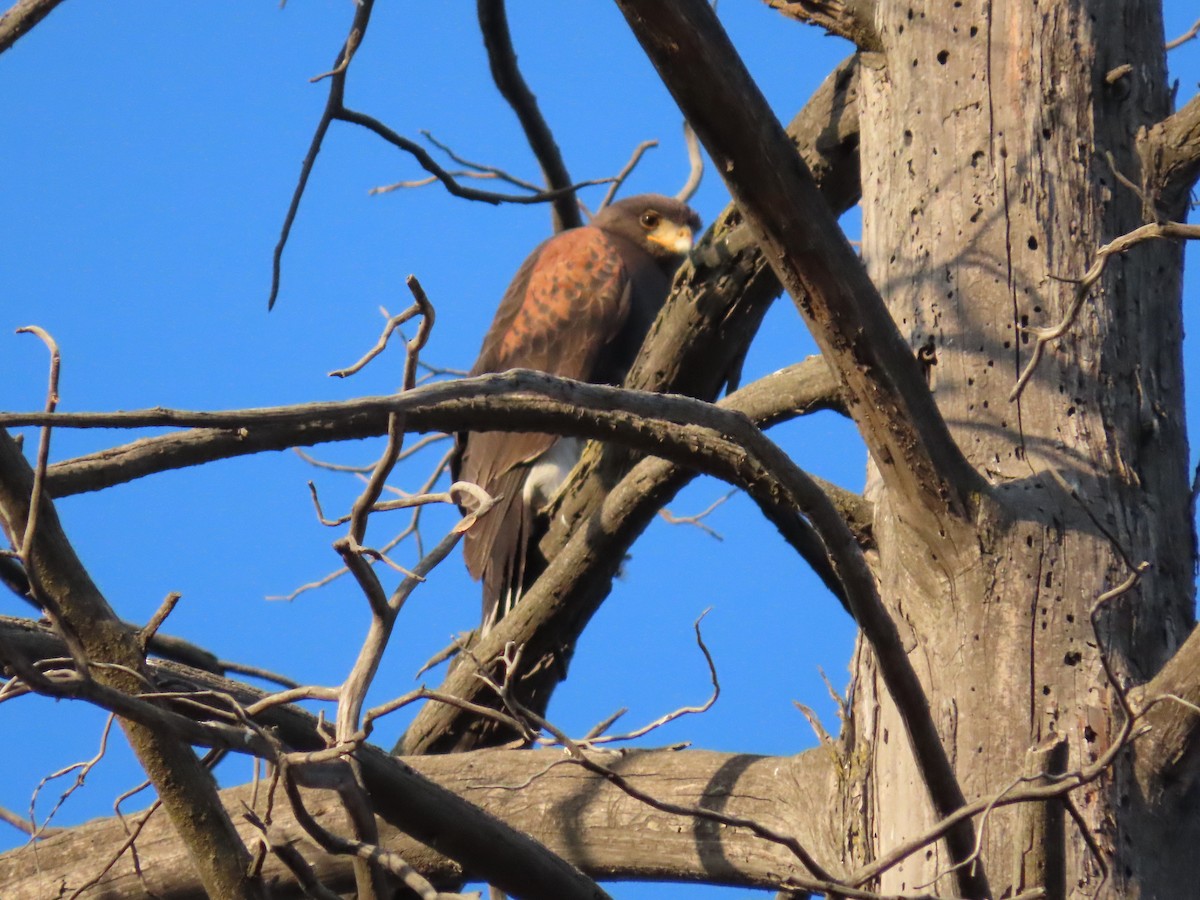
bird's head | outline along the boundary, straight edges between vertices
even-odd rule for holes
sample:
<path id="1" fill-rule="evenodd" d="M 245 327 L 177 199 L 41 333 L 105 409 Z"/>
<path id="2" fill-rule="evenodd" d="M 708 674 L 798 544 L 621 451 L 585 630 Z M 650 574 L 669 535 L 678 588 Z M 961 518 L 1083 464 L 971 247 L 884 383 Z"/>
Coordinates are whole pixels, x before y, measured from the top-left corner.
<path id="1" fill-rule="evenodd" d="M 654 194 L 641 194 L 613 203 L 597 214 L 589 224 L 600 229 L 629 239 L 658 259 L 680 258 L 691 250 L 694 237 L 701 224 L 698 214 L 683 202 L 666 196 Z"/>

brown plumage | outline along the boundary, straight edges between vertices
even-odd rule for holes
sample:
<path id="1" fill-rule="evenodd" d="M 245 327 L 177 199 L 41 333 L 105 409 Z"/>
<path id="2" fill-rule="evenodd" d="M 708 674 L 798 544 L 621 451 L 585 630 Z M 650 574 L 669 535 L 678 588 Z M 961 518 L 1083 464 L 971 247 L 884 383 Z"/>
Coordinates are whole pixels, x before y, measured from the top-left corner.
<path id="1" fill-rule="evenodd" d="M 503 297 L 471 373 L 475 375 L 517 368 L 528 368 L 595 383 L 621 384 L 668 293 L 671 279 L 689 248 L 700 219 L 686 204 L 664 196 L 649 194 L 631 197 L 606 207 L 587 226 L 562 232 L 539 245 L 523 263 Z M 483 626 L 485 630 L 506 613 L 546 565 L 535 547 L 546 527 L 539 514 L 578 458 L 582 442 L 539 433 L 474 432 L 458 434 L 453 477 L 480 485 L 498 501 L 466 534 L 463 554 L 472 577 L 483 580 Z"/>

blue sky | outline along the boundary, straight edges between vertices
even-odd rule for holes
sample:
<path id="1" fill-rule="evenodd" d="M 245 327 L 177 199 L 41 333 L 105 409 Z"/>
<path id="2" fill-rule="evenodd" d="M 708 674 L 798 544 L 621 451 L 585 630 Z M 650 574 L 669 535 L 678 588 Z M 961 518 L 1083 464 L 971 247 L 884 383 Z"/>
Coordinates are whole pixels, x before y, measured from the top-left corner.
<path id="1" fill-rule="evenodd" d="M 66 3 L 0 59 L 0 160 L 7 174 L 0 196 L 0 407 L 33 410 L 44 402 L 46 358 L 40 342 L 13 329 L 35 323 L 52 332 L 63 350 L 62 411 L 154 407 L 223 409 L 389 393 L 398 383 L 402 357 L 393 351 L 347 382 L 324 374 L 355 360 L 378 336 L 381 305 L 395 313 L 408 304 L 404 276 L 418 275 L 439 312 L 426 359 L 440 366 L 467 368 L 515 266 L 548 231 L 546 207 L 476 205 L 449 197 L 437 186 L 370 197 L 369 188 L 422 174 L 411 160 L 357 127 L 335 123 L 313 173 L 285 257 L 277 309 L 266 313 L 272 247 L 327 90 L 307 79 L 329 68 L 352 16 L 349 0 L 287 4 L 216 1 L 166 4 L 143 2 Z M 707 519 L 722 542 L 695 528 L 656 523 L 634 549 L 625 574 L 582 642 L 550 717 L 575 734 L 624 705 L 630 726 L 707 697 L 709 676 L 692 637 L 692 620 L 711 606 L 703 630 L 721 675 L 723 695 L 713 711 L 658 731 L 650 741 L 784 755 L 812 746 L 813 736 L 791 701 L 809 703 L 835 731 L 837 718 L 819 671 L 842 689 L 854 633 L 847 618 L 745 499 L 736 496 Z M 328 511 L 345 505 L 359 489 L 352 477 L 315 470 L 290 453 L 275 453 L 162 475 L 58 504 L 69 534 L 110 603 L 127 619 L 144 622 L 170 590 L 184 595 L 166 628 L 229 658 L 263 665 L 309 682 L 332 684 L 343 678 L 369 619 L 361 595 L 345 581 L 286 603 L 270 599 L 337 568 L 333 532 L 315 522 L 305 482 L 315 478 Z M 659 139 L 626 188 L 674 193 L 687 173 L 678 112 L 612 5 L 515 1 L 509 13 L 520 62 L 577 180 L 613 174 L 642 139 Z M 411 137 L 426 128 L 464 156 L 537 178 L 514 116 L 495 94 L 474 19 L 474 3 L 379 4 L 348 81 L 347 103 Z M 845 43 L 783 19 L 760 3 L 726 2 L 719 14 L 780 117 L 788 119 L 847 50 Z M 23 738 L 0 745 L 0 805 L 23 813 L 39 777 L 94 753 L 103 717 L 79 704 L 28 699 L 0 706 L 0 730 Z M 418 666 L 478 618 L 478 593 L 455 556 L 410 600 L 371 699 L 381 700 L 412 687 Z M 851 427 L 825 414 L 773 432 L 804 468 L 849 487 L 861 488 L 864 455 Z M 127 752 L 117 745 L 55 821 L 65 825 L 108 813 L 113 796 L 141 780 Z M 769 316 L 747 366 L 746 380 L 814 352 L 798 315 L 785 300 Z M 130 439 L 124 433 L 56 431 L 51 456 L 61 459 Z M 1200 78 L 1200 41 L 1170 56 L 1185 101 Z M 725 491 L 703 478 L 671 505 L 677 514 L 697 513 Z M 365 465 L 381 448 L 375 442 L 316 448 L 322 459 Z M 709 223 L 728 200 L 711 171 L 693 203 Z M 700 888 L 616 887 L 621 897 L 708 897 Z M 1168 36 L 1182 33 L 1198 14 L 1192 2 L 1167 0 Z M 418 486 L 434 459 L 425 453 L 398 471 L 396 484 Z M 448 513 L 428 516 L 425 538 L 434 542 L 453 519 Z M 220 771 L 226 784 L 247 779 L 249 764 L 237 759 Z M 387 747 L 407 722 L 399 715 L 375 732 Z M 403 523 L 379 518 L 370 535 L 378 543 Z M 20 834 L 0 824 L 0 849 L 20 844 Z M 25 614 L 17 601 L 0 595 L 0 613 Z M 37 807 L 44 814 L 59 792 L 52 788 Z M 1188 312 L 1200 300 L 1189 283 Z"/>

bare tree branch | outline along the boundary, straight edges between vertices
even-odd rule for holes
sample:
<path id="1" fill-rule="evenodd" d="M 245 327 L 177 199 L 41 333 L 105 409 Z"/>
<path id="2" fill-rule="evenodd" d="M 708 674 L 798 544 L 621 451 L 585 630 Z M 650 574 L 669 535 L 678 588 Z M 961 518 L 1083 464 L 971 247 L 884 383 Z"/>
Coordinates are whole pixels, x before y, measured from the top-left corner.
<path id="1" fill-rule="evenodd" d="M 0 53 L 6 51 L 19 39 L 31 30 L 55 8 L 63 0 L 17 0 L 0 18 Z"/>
<path id="2" fill-rule="evenodd" d="M 1164 48 L 1169 51 L 1177 48 L 1196 38 L 1200 32 L 1200 19 L 1198 19 L 1186 32 L 1174 39 L 1167 41 Z"/>
<path id="3" fill-rule="evenodd" d="M 987 485 L 956 446 L 924 381 L 911 349 L 900 335 L 876 289 L 821 198 L 810 172 L 791 144 L 708 4 L 701 0 L 654 1 L 617 0 L 629 24 L 708 151 L 774 269 L 793 298 L 831 366 L 844 385 L 851 414 L 896 502 L 912 505 L 912 515 L 927 514 L 934 532 L 968 520 L 972 509 L 987 492 Z"/>
<path id="4" fill-rule="evenodd" d="M 1200 745 L 1200 628 L 1196 628 L 1156 677 L 1130 693 L 1130 700 L 1135 709 L 1144 711 L 1145 719 L 1152 727 L 1152 733 L 1137 744 L 1134 768 L 1138 781 L 1149 798 L 1158 799 L 1169 789 L 1187 797 L 1200 776 L 1195 762 Z"/>
<path id="5" fill-rule="evenodd" d="M 330 78 L 328 98 L 302 166 L 273 256 L 271 288 L 267 308 L 273 308 L 280 288 L 282 254 L 285 248 L 309 178 L 327 132 L 333 121 L 340 120 L 366 128 L 413 157 L 420 166 L 440 181 L 453 196 L 490 203 L 542 203 L 566 196 L 573 198 L 575 189 L 587 185 L 607 183 L 608 179 L 594 180 L 528 195 L 512 195 L 479 190 L 463 186 L 418 143 L 398 134 L 371 116 L 348 109 L 344 106 L 345 82 L 348 68 L 355 52 L 360 47 L 370 20 L 374 0 L 360 0 L 355 5 L 355 14 L 350 30 L 331 70 L 312 80 Z"/>
<path id="6" fill-rule="evenodd" d="M 709 450 L 711 457 L 689 454 L 686 443 L 694 436 L 709 435 L 712 449 L 740 441 L 750 450 L 772 446 L 731 401 L 716 406 L 696 400 L 582 383 L 533 371 L 513 370 L 508 372 L 422 386 L 399 395 L 364 398 L 343 403 L 325 403 L 225 412 L 192 412 L 162 409 L 105 414 L 59 413 L 52 416 L 58 427 L 142 427 L 169 425 L 253 431 L 261 427 L 292 427 L 292 440 L 308 421 L 335 418 L 347 426 L 364 417 L 404 416 L 407 431 L 452 430 L 466 428 L 521 431 L 535 428 L 619 441 L 649 452 L 702 467 L 714 465 L 727 473 L 738 463 L 722 449 Z M 41 425 L 51 418 L 45 413 L 0 413 L 0 424 Z M 797 409 L 783 410 L 777 396 L 774 405 L 760 412 L 782 416 L 796 414 Z M 797 374 L 795 369 L 773 377 L 777 386 Z M 768 391 L 762 390 L 749 395 L 760 401 Z M 805 375 L 817 367 L 805 366 Z M 770 450 L 772 458 L 783 455 Z"/>
<path id="7" fill-rule="evenodd" d="M 577 766 L 551 766 L 562 759 L 561 749 L 534 751 L 487 751 L 451 757 L 413 757 L 399 761 L 534 838 L 596 878 L 693 881 L 700 878 L 720 884 L 772 888 L 788 877 L 806 874 L 787 851 L 739 829 L 700 825 L 689 818 L 652 810 Z M 659 798 L 745 817 L 791 833 L 822 857 L 837 858 L 839 843 L 831 823 L 819 815 L 793 815 L 794 809 L 819 810 L 836 791 L 836 759 L 826 749 L 818 749 L 787 757 L 766 757 L 699 751 L 639 750 L 591 754 Z M 4 883 L 6 900 L 38 900 L 57 895 L 59 883 L 77 878 L 80 848 L 118 846 L 126 835 L 116 819 L 103 819 L 39 842 L 38 856 L 17 850 L 0 856 L 0 883 Z M 195 878 L 175 864 L 179 845 L 165 820 L 150 822 L 138 841 L 143 883 L 129 867 L 115 867 L 98 886 L 111 900 L 130 900 L 150 894 L 169 900 L 196 894 Z M 463 868 L 385 823 L 380 839 L 443 891 L 463 881 Z M 354 889 L 348 862 L 321 852 L 306 840 L 297 840 L 294 847 L 303 853 L 319 881 L 337 892 Z M 303 791 L 306 808 L 330 829 L 340 827 L 342 813 L 338 797 L 330 791 Z M 304 896 L 281 862 L 268 857 L 263 870 L 277 900 Z M 249 785 L 222 792 L 227 809 L 235 816 L 252 802 Z M 273 825 L 286 835 L 301 834 L 286 807 L 276 809 Z M 238 822 L 244 836 L 255 833 L 250 822 Z M 780 773 L 786 773 L 787 795 L 780 797 Z M 661 840 L 645 841 L 649 827 Z"/>
<path id="8" fill-rule="evenodd" d="M 526 83 L 519 69 L 507 18 L 505 0 L 477 0 L 477 14 L 493 78 L 497 88 L 516 115 L 542 170 L 547 190 L 564 190 L 552 202 L 553 230 L 557 232 L 582 225 L 582 218 L 571 186 L 572 181 L 553 135 L 538 106 L 536 98 Z"/>
<path id="9" fill-rule="evenodd" d="M 1189 205 L 1190 193 L 1200 174 L 1200 95 L 1192 98 L 1184 107 L 1138 136 L 1138 152 L 1142 162 L 1144 188 L 1156 201 L 1156 209 L 1144 211 L 1148 218 L 1185 219 Z"/>
<path id="10" fill-rule="evenodd" d="M 492 375 L 459 381 L 425 385 L 400 398 L 391 396 L 216 414 L 210 413 L 173 414 L 160 411 L 107 414 L 55 414 L 55 425 L 70 427 L 141 427 L 153 424 L 205 423 L 191 431 L 145 439 L 48 467 L 46 487 L 57 497 L 106 488 L 159 472 L 248 454 L 327 442 L 379 436 L 386 433 L 387 415 L 397 403 L 409 417 L 409 428 L 415 431 L 441 431 L 432 422 L 443 419 L 453 430 L 468 421 L 454 411 L 471 406 L 472 385 L 487 384 L 492 390 L 506 383 L 507 375 Z M 818 409 L 839 408 L 836 386 L 826 368 L 817 360 L 784 370 L 742 390 L 755 418 L 768 426 Z M 0 413 L 0 425 L 43 424 L 41 414 Z M 532 375 L 532 384 L 560 383 L 550 376 Z M 619 395 L 618 389 L 595 387 L 607 398 Z M 446 415 L 428 415 L 442 403 L 447 403 Z M 525 377 L 515 379 L 524 387 Z"/>
<path id="11" fill-rule="evenodd" d="M 624 167 L 615 175 L 598 208 L 602 209 L 610 204 L 615 198 L 621 187 L 636 167 L 646 152 L 658 146 L 658 140 L 646 140 L 637 145 Z"/>
<path id="12" fill-rule="evenodd" d="M 552 899 L 602 900 L 605 896 L 590 879 L 531 839 L 505 825 L 372 746 L 361 743 L 353 756 L 360 766 L 376 812 L 394 826 L 461 863 L 468 871 L 521 897 Z M 148 664 L 154 680 L 185 688 L 162 697 L 178 704 L 179 713 L 92 682 L 81 686 L 80 695 L 109 709 L 154 721 L 154 728 L 164 735 L 185 734 L 188 739 L 203 746 L 217 741 L 235 752 L 271 756 L 275 752 L 265 737 L 268 732 L 298 751 L 326 749 L 325 735 L 314 716 L 282 704 L 261 704 L 265 696 L 261 691 L 174 663 L 160 662 Z M 53 659 L 63 656 L 62 639 L 33 624 L 0 617 L 0 664 L 12 666 L 15 654 L 34 659 Z M 236 726 L 215 720 L 220 712 L 243 712 Z M 224 711 L 212 705 L 215 698 L 224 703 Z M 246 709 L 254 710 L 252 731 Z M 239 897 L 237 893 L 216 894 L 212 896 Z"/>
<path id="13" fill-rule="evenodd" d="M 875 0 L 767 0 L 768 6 L 799 22 L 815 24 L 831 34 L 845 38 L 853 43 L 862 51 L 881 51 L 883 47 L 874 24 Z"/>
<path id="14" fill-rule="evenodd" d="M 439 140 L 429 130 L 423 129 L 419 132 L 430 143 L 449 157 L 453 161 L 475 172 L 480 176 L 490 176 L 535 193 L 541 190 L 537 184 L 516 177 L 504 170 L 497 167 L 466 159 L 445 143 Z"/>
<path id="15" fill-rule="evenodd" d="M 50 812 L 46 814 L 42 824 L 30 830 L 31 836 L 36 839 L 51 830 L 48 826 L 57 812 L 72 794 L 83 786 L 87 776 L 106 755 L 108 742 L 115 716 L 110 714 L 106 720 L 101 734 L 98 751 L 90 759 L 75 763 L 43 777 L 33 792 L 29 805 L 29 815 L 26 825 L 36 822 L 35 810 L 38 797 L 41 791 L 50 781 L 74 772 L 75 778 L 72 784 L 62 792 Z"/>
<path id="16" fill-rule="evenodd" d="M 1146 224 L 1105 244 L 1097 250 L 1094 261 L 1085 274 L 1076 282 L 1075 294 L 1068 310 L 1059 323 L 1051 327 L 1026 327 L 1022 330 L 1035 338 L 1034 347 L 1009 396 L 1010 401 L 1016 401 L 1034 373 L 1046 347 L 1061 338 L 1073 325 L 1086 299 L 1112 257 L 1126 252 L 1136 245 L 1148 240 L 1165 239 L 1191 240 L 1200 239 L 1200 225 L 1191 225 L 1174 222 Z"/>
<path id="17" fill-rule="evenodd" d="M 356 4 L 353 20 L 347 37 L 337 55 L 330 73 L 330 86 L 325 108 L 317 125 L 307 153 L 302 163 L 301 171 L 288 208 L 272 258 L 272 279 L 267 308 L 272 309 L 279 293 L 281 274 L 281 260 L 309 178 L 329 127 L 337 112 L 343 105 L 346 71 L 354 53 L 361 44 L 370 20 L 374 0 L 362 0 Z"/>
<path id="18" fill-rule="evenodd" d="M 340 106 L 331 118 L 358 125 L 372 132 L 394 146 L 410 154 L 422 168 L 438 178 L 449 193 L 460 198 L 498 205 L 502 203 L 531 204 L 545 203 L 565 194 L 573 195 L 581 187 L 610 183 L 610 178 L 591 179 L 569 185 L 563 188 L 549 189 L 539 193 L 525 194 L 506 194 L 480 190 L 461 185 L 418 143 L 400 135 L 376 119 L 366 114 Z"/>
<path id="19" fill-rule="evenodd" d="M 188 745 L 171 734 L 125 720 L 121 724 L 140 762 L 154 784 L 208 892 L 232 899 L 261 897 L 261 885 L 245 876 L 249 856 L 216 798 L 216 786 Z M 52 606 L 64 628 L 75 635 L 90 662 L 97 684 L 118 692 L 138 693 L 144 688 L 139 677 L 128 674 L 143 672 L 144 660 L 135 636 L 124 629 L 82 566 L 63 532 L 52 504 L 44 497 L 39 508 L 37 533 L 25 536 L 30 549 L 22 557 L 37 599 Z M 12 541 L 25 532 L 32 515 L 29 505 L 34 476 L 9 435 L 0 433 L 0 517 Z"/>
<path id="20" fill-rule="evenodd" d="M 719 497 L 698 513 L 682 515 L 674 513 L 666 508 L 659 510 L 659 516 L 670 525 L 690 525 L 719 541 L 724 541 L 722 534 L 707 524 L 704 520 L 733 496 L 737 491 L 732 489 Z"/>
<path id="21" fill-rule="evenodd" d="M 676 199 L 686 202 L 690 200 L 699 188 L 703 175 L 704 167 L 703 158 L 697 136 L 689 124 L 685 120 L 683 127 L 689 162 L 689 175 L 684 184 L 676 195 Z"/>

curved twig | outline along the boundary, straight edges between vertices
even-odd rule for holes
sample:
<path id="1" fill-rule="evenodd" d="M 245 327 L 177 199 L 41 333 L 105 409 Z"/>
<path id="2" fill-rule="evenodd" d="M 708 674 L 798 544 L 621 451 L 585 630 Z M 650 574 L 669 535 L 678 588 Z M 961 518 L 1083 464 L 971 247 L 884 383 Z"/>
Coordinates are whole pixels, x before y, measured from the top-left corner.
<path id="1" fill-rule="evenodd" d="M 28 521 L 18 549 L 19 555 L 31 577 L 32 573 L 28 564 L 34 540 L 48 462 L 51 428 L 50 419 L 41 427 L 32 488 Z M 34 334 L 45 344 L 50 353 L 49 380 L 45 405 L 45 411 L 49 416 L 55 412 L 59 399 L 58 385 L 61 367 L 61 353 L 57 344 L 51 335 L 38 325 L 19 327 L 15 332 Z"/>
<path id="2" fill-rule="evenodd" d="M 629 160 L 613 179 L 598 209 L 602 209 L 612 202 L 620 188 L 639 163 L 643 155 L 649 150 L 658 146 L 659 142 L 655 140 L 646 140 L 636 146 Z"/>
<path id="3" fill-rule="evenodd" d="M 1166 42 L 1163 48 L 1168 51 L 1173 50 L 1183 45 L 1196 38 L 1200 33 L 1200 19 L 1198 19 L 1186 32 L 1176 38 Z"/>
<path id="4" fill-rule="evenodd" d="M 1145 241 L 1153 239 L 1200 239 L 1200 225 L 1192 225 L 1175 222 L 1147 223 L 1107 243 L 1097 251 L 1095 260 L 1084 275 L 1076 283 L 1076 288 L 1071 304 L 1063 317 L 1056 325 L 1046 328 L 1027 326 L 1021 331 L 1035 337 L 1035 343 L 1030 357 L 1009 395 L 1010 403 L 1018 400 L 1032 377 L 1048 345 L 1058 340 L 1070 330 L 1091 290 L 1099 280 L 1110 259 Z"/>
<path id="5" fill-rule="evenodd" d="M 686 202 L 692 198 L 698 189 L 703 176 L 704 166 L 703 158 L 697 136 L 689 123 L 685 120 L 683 124 L 683 129 L 688 155 L 690 169 L 688 177 L 684 184 L 676 195 L 676 199 Z"/>

